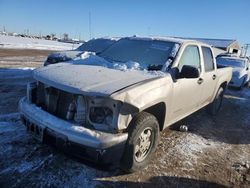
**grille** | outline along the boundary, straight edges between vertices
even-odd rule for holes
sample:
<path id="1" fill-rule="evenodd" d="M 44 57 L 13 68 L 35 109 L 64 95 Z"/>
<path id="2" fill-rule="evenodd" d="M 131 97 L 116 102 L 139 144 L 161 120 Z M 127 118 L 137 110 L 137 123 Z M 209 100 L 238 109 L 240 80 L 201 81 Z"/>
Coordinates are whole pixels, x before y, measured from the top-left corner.
<path id="1" fill-rule="evenodd" d="M 48 87 L 43 84 L 43 83 L 39 82 L 37 86 L 36 105 L 40 107 L 44 110 L 62 119 L 75 121 L 76 122 L 80 124 L 86 123 L 85 122 L 86 110 L 86 106 L 84 97 L 79 96 L 79 97 L 75 95 L 58 89 L 53 87 Z M 77 103 L 76 108 L 72 117 L 72 119 L 67 119 L 67 114 L 70 109 L 70 104 L 73 103 Z"/>
<path id="2" fill-rule="evenodd" d="M 78 123 L 82 125 L 86 124 L 86 101 L 83 96 L 79 96 L 77 97 L 76 108 L 76 112 L 74 116 L 74 120 Z"/>

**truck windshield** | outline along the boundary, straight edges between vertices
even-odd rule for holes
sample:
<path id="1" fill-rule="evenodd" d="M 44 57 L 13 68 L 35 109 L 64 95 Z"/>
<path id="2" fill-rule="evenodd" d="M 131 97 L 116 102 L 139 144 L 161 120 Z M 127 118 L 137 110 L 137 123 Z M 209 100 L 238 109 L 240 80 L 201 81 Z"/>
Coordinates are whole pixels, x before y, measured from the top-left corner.
<path id="1" fill-rule="evenodd" d="M 98 53 L 104 50 L 110 46 L 115 42 L 117 41 L 109 39 L 101 38 L 99 39 L 94 39 L 90 40 L 87 42 L 86 42 L 77 48 L 76 50 L 83 51 L 87 51 L 94 52 Z"/>
<path id="2" fill-rule="evenodd" d="M 123 38 L 125 39 L 121 39 L 113 45 L 98 55 L 111 62 L 121 62 L 119 63 L 135 62 L 139 63 L 142 68 L 156 67 L 155 68 L 155 70 L 160 70 L 164 64 L 166 62 L 173 52 L 172 51 L 173 48 L 176 43 L 172 42 L 156 40 L 150 40 Z"/>
<path id="3" fill-rule="evenodd" d="M 245 61 L 243 60 L 237 59 L 221 58 L 217 58 L 217 63 L 218 65 L 233 67 L 239 67 L 244 68 L 245 66 Z"/>

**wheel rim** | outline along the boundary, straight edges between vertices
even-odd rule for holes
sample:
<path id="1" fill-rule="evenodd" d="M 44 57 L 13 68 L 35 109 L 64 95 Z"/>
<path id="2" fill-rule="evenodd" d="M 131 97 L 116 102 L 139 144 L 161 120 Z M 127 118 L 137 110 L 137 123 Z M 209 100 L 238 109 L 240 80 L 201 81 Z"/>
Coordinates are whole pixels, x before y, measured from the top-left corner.
<path id="1" fill-rule="evenodd" d="M 134 157 L 137 162 L 142 162 L 148 155 L 152 145 L 153 136 L 153 132 L 152 128 L 148 127 L 141 132 L 141 133 L 138 139 L 137 140 L 135 148 Z"/>

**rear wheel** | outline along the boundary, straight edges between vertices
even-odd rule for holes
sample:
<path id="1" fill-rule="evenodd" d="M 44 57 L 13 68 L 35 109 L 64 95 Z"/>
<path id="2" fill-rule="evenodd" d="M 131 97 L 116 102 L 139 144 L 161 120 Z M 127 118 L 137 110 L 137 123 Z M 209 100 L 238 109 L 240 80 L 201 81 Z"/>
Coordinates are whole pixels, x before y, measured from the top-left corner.
<path id="1" fill-rule="evenodd" d="M 158 143 L 159 135 L 159 125 L 157 119 L 152 115 L 146 112 L 141 112 L 141 113 L 134 117 L 129 126 L 128 132 L 129 136 L 126 145 L 123 157 L 121 163 L 121 168 L 127 172 L 132 172 L 140 170 L 144 168 L 149 162 L 152 156 L 155 152 Z"/>
<path id="2" fill-rule="evenodd" d="M 208 105 L 207 109 L 208 113 L 214 116 L 217 115 L 221 107 L 224 94 L 224 88 L 222 87 L 220 87 L 217 92 L 216 96 L 214 100 L 211 104 Z"/>

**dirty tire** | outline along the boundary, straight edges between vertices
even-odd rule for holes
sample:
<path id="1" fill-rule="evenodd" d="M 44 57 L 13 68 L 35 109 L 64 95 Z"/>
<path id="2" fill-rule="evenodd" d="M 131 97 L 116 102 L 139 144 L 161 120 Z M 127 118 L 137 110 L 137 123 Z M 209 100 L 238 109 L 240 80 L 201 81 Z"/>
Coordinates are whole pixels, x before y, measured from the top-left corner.
<path id="1" fill-rule="evenodd" d="M 207 106 L 207 111 L 210 115 L 215 116 L 217 115 L 221 107 L 224 93 L 224 88 L 222 87 L 220 87 L 217 92 L 216 96 L 213 102 Z"/>
<path id="2" fill-rule="evenodd" d="M 158 142 L 159 138 L 159 125 L 157 119 L 152 114 L 145 112 L 141 112 L 133 118 L 129 126 L 128 131 L 128 139 L 125 148 L 123 156 L 121 162 L 121 168 L 125 171 L 129 173 L 137 171 L 142 169 L 148 165 L 153 154 L 154 154 L 157 147 Z M 144 142 L 146 143 L 150 143 L 150 146 L 146 145 L 148 149 L 146 153 L 143 158 L 139 158 L 138 154 L 141 154 L 140 150 L 140 148 L 138 152 L 139 145 L 144 145 L 138 143 L 145 143 L 143 142 L 145 141 L 141 142 L 141 138 L 145 138 L 144 135 L 148 135 L 150 131 L 151 132 L 149 138 L 150 142 Z M 145 149 L 144 147 L 142 150 Z M 143 160 L 138 160 L 141 159 Z"/>

